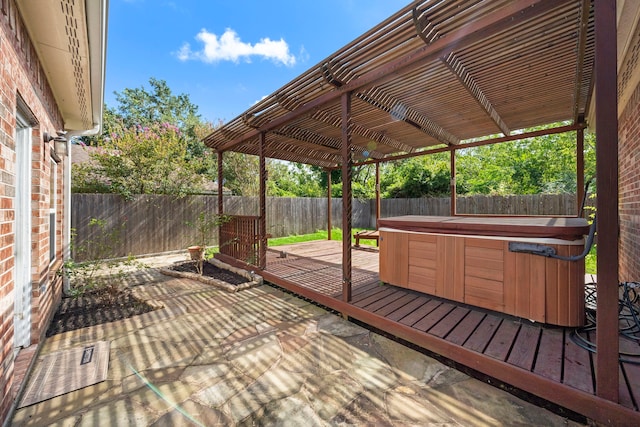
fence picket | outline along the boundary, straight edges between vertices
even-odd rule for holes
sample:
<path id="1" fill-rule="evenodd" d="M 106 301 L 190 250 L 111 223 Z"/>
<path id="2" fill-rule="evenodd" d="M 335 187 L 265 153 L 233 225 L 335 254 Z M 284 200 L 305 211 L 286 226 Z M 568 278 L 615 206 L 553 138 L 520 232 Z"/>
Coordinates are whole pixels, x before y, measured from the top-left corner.
<path id="1" fill-rule="evenodd" d="M 115 194 L 73 194 L 71 206 L 71 225 L 76 231 L 76 246 L 100 237 L 97 228 L 89 226 L 90 218 L 106 219 L 108 230 L 121 230 L 119 244 L 114 250 L 113 256 L 142 255 L 182 250 L 196 242 L 195 229 L 186 223 L 195 221 L 202 209 L 213 215 L 217 213 L 217 196 L 198 195 L 179 198 L 162 195 L 139 195 L 128 201 Z M 557 215 L 575 215 L 576 207 L 575 195 L 571 194 L 512 196 L 479 196 L 457 197 L 457 214 Z M 327 226 L 327 202 L 325 198 L 267 198 L 267 232 L 274 237 L 312 233 Z M 381 199 L 381 217 L 405 215 L 429 215 L 448 216 L 450 212 L 450 198 Z M 259 199 L 255 197 L 224 196 L 224 213 L 235 215 L 259 215 Z M 375 200 L 354 200 L 352 221 L 355 228 L 374 228 L 376 223 L 375 212 Z M 342 200 L 335 197 L 332 201 L 332 226 L 342 228 Z M 217 235 L 211 239 L 213 245 L 218 245 Z M 86 259 L 96 255 L 89 250 Z M 594 205 L 594 199 L 588 199 L 588 205 Z"/>

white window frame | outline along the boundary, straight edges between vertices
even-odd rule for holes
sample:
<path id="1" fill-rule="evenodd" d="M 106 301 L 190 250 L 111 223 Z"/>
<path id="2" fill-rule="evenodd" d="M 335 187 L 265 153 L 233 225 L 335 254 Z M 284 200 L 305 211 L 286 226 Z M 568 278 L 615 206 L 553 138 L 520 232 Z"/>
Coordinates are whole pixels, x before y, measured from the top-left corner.
<path id="1" fill-rule="evenodd" d="M 16 113 L 16 126 L 15 133 L 17 169 L 16 184 L 18 194 L 15 208 L 18 214 L 14 219 L 15 235 L 16 239 L 14 255 L 16 258 L 14 299 L 14 351 L 28 347 L 31 341 L 30 327 L 31 323 L 31 292 L 32 288 L 31 271 L 32 256 L 31 251 L 31 235 L 32 214 L 30 201 L 31 197 L 31 190 L 24 191 L 19 189 L 21 184 L 30 188 L 32 181 L 32 158 L 31 151 L 33 143 L 32 137 L 33 123 L 26 114 L 19 109 Z"/>
<path id="2" fill-rule="evenodd" d="M 57 189 L 58 185 L 57 180 L 57 173 L 58 163 L 52 155 L 50 158 L 50 194 L 49 217 L 49 248 L 50 264 L 53 264 L 56 260 L 57 251 L 56 248 L 57 242 L 56 238 L 57 224 Z"/>

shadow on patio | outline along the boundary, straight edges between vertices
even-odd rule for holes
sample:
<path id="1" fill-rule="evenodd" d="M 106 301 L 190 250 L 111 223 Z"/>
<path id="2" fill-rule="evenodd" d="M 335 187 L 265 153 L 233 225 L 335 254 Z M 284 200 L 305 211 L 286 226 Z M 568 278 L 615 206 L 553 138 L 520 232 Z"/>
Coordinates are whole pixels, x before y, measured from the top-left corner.
<path id="1" fill-rule="evenodd" d="M 227 293 L 196 281 L 162 276 L 154 267 L 131 275 L 135 295 L 165 306 L 158 310 L 124 320 L 56 335 L 44 342 L 35 364 L 41 363 L 43 357 L 57 351 L 81 347 L 100 340 L 110 341 L 110 360 L 106 381 L 17 410 L 12 425 L 331 425 L 379 425 L 449 423 L 464 425 L 566 425 L 567 420 L 448 367 L 424 355 L 349 322 L 306 301 L 267 285 L 235 293 Z"/>

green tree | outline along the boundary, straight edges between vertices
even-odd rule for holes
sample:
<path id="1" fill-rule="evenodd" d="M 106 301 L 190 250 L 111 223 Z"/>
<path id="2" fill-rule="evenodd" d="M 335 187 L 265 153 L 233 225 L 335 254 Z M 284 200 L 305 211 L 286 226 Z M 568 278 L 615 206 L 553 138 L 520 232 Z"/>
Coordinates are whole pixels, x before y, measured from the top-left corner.
<path id="1" fill-rule="evenodd" d="M 186 94 L 174 95 L 165 81 L 151 78 L 149 90 L 144 87 L 132 89 L 124 89 L 122 93 L 116 92 L 117 107 L 105 107 L 102 136 L 81 139 L 85 144 L 98 147 L 91 155 L 93 161 L 89 164 L 74 165 L 72 169 L 73 179 L 73 192 L 101 192 L 118 193 L 127 197 L 140 193 L 183 194 L 200 191 L 204 180 L 215 181 L 217 175 L 216 158 L 201 140 L 215 128 L 214 124 L 202 120 L 198 112 L 198 107 L 192 103 Z"/>
<path id="2" fill-rule="evenodd" d="M 572 193 L 576 191 L 576 136 L 574 131 L 565 133 L 549 135 L 539 137 L 460 150 L 457 155 L 457 180 L 459 192 L 461 187 L 470 194 L 501 194 Z M 592 176 L 595 166 L 595 147 L 593 134 L 585 134 L 585 176 Z"/>
<path id="3" fill-rule="evenodd" d="M 73 166 L 73 192 L 111 192 L 120 194 L 128 198 L 135 194 L 166 194 L 183 195 L 193 192 L 198 192 L 202 186 L 204 177 L 195 170 L 194 163 L 190 163 L 187 154 L 188 149 L 187 142 L 178 128 L 168 123 L 161 123 L 147 127 L 137 126 L 129 128 L 123 128 L 113 134 L 111 138 L 105 138 L 98 149 L 89 154 L 93 162 Z"/>
<path id="4" fill-rule="evenodd" d="M 225 152 L 223 156 L 223 184 L 225 188 L 231 191 L 234 195 L 245 196 L 259 196 L 259 158 L 256 156 L 233 152 Z"/>
<path id="5" fill-rule="evenodd" d="M 285 162 L 277 160 L 272 160 L 268 162 L 268 174 L 267 195 L 277 197 L 323 197 L 327 192 L 320 186 L 320 182 L 316 172 L 307 165 L 296 163 Z"/>
<path id="6" fill-rule="evenodd" d="M 508 142 L 457 150 L 456 155 L 456 194 L 499 194 L 572 193 L 576 191 L 576 132 L 567 132 Z M 391 198 L 409 197 L 442 196 L 449 194 L 449 153 L 438 153 L 381 164 L 382 172 L 381 184 L 383 197 Z M 595 144 L 593 135 L 585 132 L 585 177 L 593 176 L 595 168 Z M 556 123 L 545 127 L 556 127 L 562 123 Z M 543 126 L 527 130 L 541 130 Z"/>
<path id="7" fill-rule="evenodd" d="M 386 198 L 411 198 L 444 196 L 450 193 L 449 153 L 438 153 L 437 154 L 415 157 L 397 161 L 384 166 L 381 181 L 382 196 Z"/>

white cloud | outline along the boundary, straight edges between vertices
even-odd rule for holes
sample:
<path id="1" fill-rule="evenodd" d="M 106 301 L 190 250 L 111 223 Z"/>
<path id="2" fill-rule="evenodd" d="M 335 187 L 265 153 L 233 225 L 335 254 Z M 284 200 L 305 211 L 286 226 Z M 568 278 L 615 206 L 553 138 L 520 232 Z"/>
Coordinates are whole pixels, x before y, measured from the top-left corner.
<path id="1" fill-rule="evenodd" d="M 275 41 L 268 38 L 263 38 L 258 43 L 253 44 L 242 42 L 237 33 L 233 30 L 228 28 L 221 36 L 211 33 L 204 29 L 197 34 L 196 39 L 204 44 L 203 49 L 198 51 L 192 51 L 189 44 L 185 43 L 177 53 L 177 57 L 182 61 L 191 60 L 199 60 L 207 63 L 211 63 L 221 61 L 230 61 L 237 62 L 242 59 L 250 63 L 252 55 L 272 60 L 277 63 L 281 63 L 287 66 L 293 66 L 296 62 L 296 58 L 290 54 L 288 44 L 282 39 Z"/>

